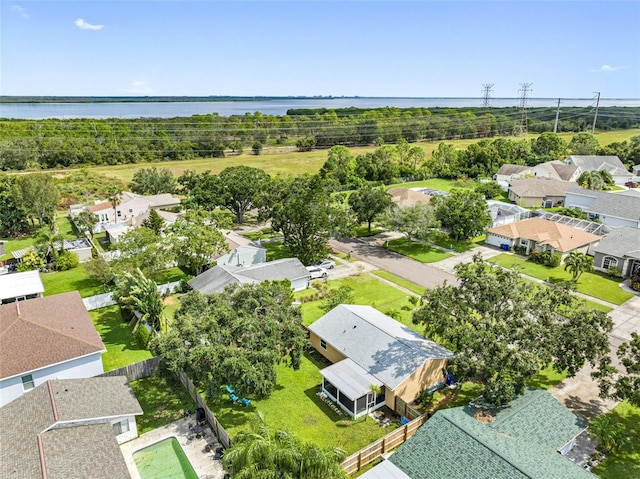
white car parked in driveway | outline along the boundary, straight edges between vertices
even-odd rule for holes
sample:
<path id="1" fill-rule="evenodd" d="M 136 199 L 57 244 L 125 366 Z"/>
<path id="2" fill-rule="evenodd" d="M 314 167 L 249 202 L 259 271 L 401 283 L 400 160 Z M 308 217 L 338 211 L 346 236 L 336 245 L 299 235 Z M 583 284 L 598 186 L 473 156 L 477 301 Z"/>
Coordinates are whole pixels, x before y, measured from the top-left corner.
<path id="1" fill-rule="evenodd" d="M 323 260 L 319 262 L 316 266 L 326 269 L 333 269 L 336 265 L 335 261 L 328 259 L 323 259 Z"/>
<path id="2" fill-rule="evenodd" d="M 328 276 L 328 274 L 327 270 L 318 266 L 308 266 L 305 268 L 309 271 L 310 277 L 310 279 L 324 278 Z"/>

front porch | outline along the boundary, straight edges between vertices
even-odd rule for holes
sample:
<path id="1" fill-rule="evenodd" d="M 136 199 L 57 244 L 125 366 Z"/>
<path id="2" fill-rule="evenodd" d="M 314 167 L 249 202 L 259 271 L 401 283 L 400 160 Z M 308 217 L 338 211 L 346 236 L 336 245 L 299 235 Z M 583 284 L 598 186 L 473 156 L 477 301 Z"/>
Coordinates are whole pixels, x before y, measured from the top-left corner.
<path id="1" fill-rule="evenodd" d="M 322 392 L 341 407 L 347 414 L 355 419 L 371 412 L 385 405 L 385 388 L 382 382 L 369 373 L 350 359 L 345 359 L 320 371 L 322 378 Z M 381 388 L 378 394 L 373 391 L 373 387 Z"/>

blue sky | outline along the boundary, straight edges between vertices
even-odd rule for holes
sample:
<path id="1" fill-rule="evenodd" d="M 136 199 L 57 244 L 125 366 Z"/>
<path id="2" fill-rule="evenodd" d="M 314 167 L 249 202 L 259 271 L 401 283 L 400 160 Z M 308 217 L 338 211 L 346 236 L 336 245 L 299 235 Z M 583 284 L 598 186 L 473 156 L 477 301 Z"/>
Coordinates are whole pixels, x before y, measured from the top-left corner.
<path id="1" fill-rule="evenodd" d="M 592 97 L 597 90 L 606 98 L 640 98 L 640 2 L 588 1 L 444 1 L 342 1 L 253 2 L 239 1 L 19 1 L 3 0 L 0 6 L 0 95 L 198 95 L 295 95 L 449 97 L 481 97 L 483 83 L 494 83 L 492 97 L 517 97 L 521 82 L 533 83 L 531 97 Z"/>

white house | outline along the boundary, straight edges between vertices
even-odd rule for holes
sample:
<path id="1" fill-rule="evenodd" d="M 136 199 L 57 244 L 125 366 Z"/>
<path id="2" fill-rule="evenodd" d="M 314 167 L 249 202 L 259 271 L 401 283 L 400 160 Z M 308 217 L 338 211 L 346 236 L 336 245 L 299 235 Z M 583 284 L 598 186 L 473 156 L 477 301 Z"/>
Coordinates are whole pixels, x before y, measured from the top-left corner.
<path id="1" fill-rule="evenodd" d="M 597 155 L 574 155 L 567 158 L 562 162 L 568 165 L 574 165 L 578 167 L 581 172 L 599 171 L 604 170 L 609 172 L 612 176 L 616 185 L 623 185 L 627 182 L 633 180 L 634 175 L 626 169 L 624 165 L 617 156 Z"/>
<path id="2" fill-rule="evenodd" d="M 565 202 L 565 206 L 569 208 L 578 208 L 589 214 L 592 219 L 596 219 L 606 225 L 614 228 L 623 227 L 640 228 L 640 196 L 637 196 L 632 190 L 613 193 L 591 190 L 580 188 L 575 188 L 567 191 Z"/>
<path id="3" fill-rule="evenodd" d="M 44 291 L 44 287 L 40 275 L 39 271 L 20 272 L 3 275 L 0 275 L 0 304 L 40 297 Z"/>
<path id="4" fill-rule="evenodd" d="M 99 375 L 104 372 L 101 355 L 106 349 L 92 321 L 78 292 L 72 292 L 0 305 L 0 406 L 7 404 L 50 379 L 85 378 Z"/>
<path id="5" fill-rule="evenodd" d="M 135 417 L 144 413 L 124 376 L 94 378 L 49 380 L 39 385 L 31 392 L 0 408 L 0 444 L 0 478 L 58 479 L 130 479 L 130 474 L 119 444 L 138 437 Z"/>

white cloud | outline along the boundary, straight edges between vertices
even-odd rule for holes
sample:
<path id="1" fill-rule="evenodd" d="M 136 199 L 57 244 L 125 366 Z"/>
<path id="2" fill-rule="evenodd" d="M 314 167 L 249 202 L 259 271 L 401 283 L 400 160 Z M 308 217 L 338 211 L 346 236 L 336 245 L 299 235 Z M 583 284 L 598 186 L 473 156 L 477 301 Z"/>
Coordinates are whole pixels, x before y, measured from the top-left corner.
<path id="1" fill-rule="evenodd" d="M 19 15 L 23 18 L 25 19 L 29 19 L 30 15 L 26 9 L 20 6 L 16 5 L 12 5 L 11 7 L 11 11 Z"/>
<path id="2" fill-rule="evenodd" d="M 91 24 L 87 22 L 80 18 L 79 18 L 74 22 L 77 27 L 83 30 L 100 30 L 104 28 L 104 25 L 97 25 Z"/>
<path id="3" fill-rule="evenodd" d="M 613 72 L 624 68 L 625 67 L 617 66 L 612 66 L 605 64 L 600 67 L 601 68 L 595 69 L 591 69 L 592 72 L 604 72 L 608 73 L 609 72 Z"/>
<path id="4" fill-rule="evenodd" d="M 150 85 L 148 81 L 143 81 L 139 80 L 132 82 L 129 88 L 123 89 L 124 92 L 134 94 L 150 94 L 155 93 L 153 89 Z"/>

